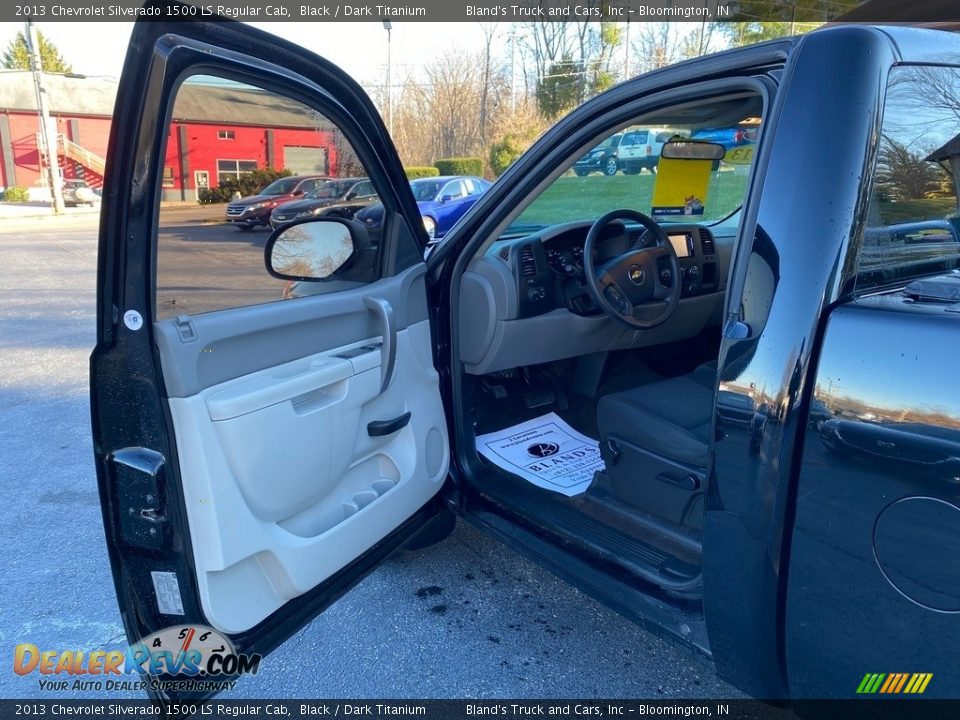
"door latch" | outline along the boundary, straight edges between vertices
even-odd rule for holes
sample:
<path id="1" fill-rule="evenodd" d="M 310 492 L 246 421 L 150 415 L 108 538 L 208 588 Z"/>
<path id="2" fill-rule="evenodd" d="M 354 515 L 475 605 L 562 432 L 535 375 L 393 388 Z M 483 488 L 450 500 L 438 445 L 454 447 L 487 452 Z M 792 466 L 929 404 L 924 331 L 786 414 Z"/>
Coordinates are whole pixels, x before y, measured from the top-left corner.
<path id="1" fill-rule="evenodd" d="M 123 540 L 130 545 L 150 549 L 161 549 L 165 543 L 166 519 L 160 495 L 160 488 L 164 478 L 165 458 L 162 454 L 150 449 L 141 447 L 128 447 L 113 452 L 110 457 L 111 468 L 117 490 L 117 501 L 120 531 Z"/>

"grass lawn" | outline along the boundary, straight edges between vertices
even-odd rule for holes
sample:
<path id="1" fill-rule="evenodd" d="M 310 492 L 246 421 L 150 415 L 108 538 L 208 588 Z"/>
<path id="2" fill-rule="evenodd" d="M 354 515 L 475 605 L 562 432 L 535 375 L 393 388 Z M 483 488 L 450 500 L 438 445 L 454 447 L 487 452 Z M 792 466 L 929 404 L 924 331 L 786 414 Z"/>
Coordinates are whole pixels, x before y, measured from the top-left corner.
<path id="1" fill-rule="evenodd" d="M 915 199 L 892 202 L 878 202 L 878 209 L 885 225 L 939 218 L 944 218 L 957 211 L 957 199 L 950 197 L 944 198 L 933 198 Z"/>
<path id="2" fill-rule="evenodd" d="M 651 199 L 656 176 L 646 173 L 632 176 L 622 175 L 608 176 L 593 174 L 586 177 L 566 176 L 559 178 L 515 220 L 520 224 L 542 224 L 549 225 L 574 220 L 591 219 L 617 208 L 629 208 L 649 213 L 651 208 Z M 714 220 L 726 216 L 741 204 L 746 188 L 747 176 L 729 171 L 713 173 L 706 205 L 706 214 L 696 220 Z"/>

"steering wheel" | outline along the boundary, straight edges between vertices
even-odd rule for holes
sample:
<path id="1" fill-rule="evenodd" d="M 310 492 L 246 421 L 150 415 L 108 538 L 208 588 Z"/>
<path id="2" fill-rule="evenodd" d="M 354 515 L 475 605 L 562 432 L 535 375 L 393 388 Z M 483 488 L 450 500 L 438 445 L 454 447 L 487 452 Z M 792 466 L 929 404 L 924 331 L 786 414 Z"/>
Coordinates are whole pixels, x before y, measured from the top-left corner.
<path id="1" fill-rule="evenodd" d="M 667 321 L 679 305 L 682 281 L 678 257 L 663 228 L 649 216 L 631 209 L 616 209 L 598 218 L 588 231 L 583 250 L 584 275 L 588 290 L 596 304 L 610 317 L 634 329 L 651 329 Z M 647 248 L 632 248 L 626 252 L 597 266 L 594 261 L 594 251 L 604 229 L 615 220 L 629 220 L 639 223 L 653 234 L 658 244 Z M 670 285 L 664 283 L 658 262 L 665 257 L 669 263 Z M 660 310 L 651 317 L 650 310 Z"/>

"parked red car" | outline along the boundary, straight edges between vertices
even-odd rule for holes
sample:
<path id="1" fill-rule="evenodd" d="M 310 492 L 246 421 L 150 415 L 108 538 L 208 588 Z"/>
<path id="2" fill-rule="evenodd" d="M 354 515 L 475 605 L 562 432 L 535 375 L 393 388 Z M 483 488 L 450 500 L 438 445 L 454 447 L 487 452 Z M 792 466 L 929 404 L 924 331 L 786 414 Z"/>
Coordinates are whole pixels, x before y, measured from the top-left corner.
<path id="1" fill-rule="evenodd" d="M 274 208 L 284 203 L 300 198 L 316 189 L 321 183 L 331 179 L 326 176 L 311 175 L 283 177 L 270 184 L 256 195 L 246 197 L 230 203 L 226 210 L 226 222 L 234 225 L 244 231 L 248 231 L 259 225 L 269 227 L 269 218 Z"/>

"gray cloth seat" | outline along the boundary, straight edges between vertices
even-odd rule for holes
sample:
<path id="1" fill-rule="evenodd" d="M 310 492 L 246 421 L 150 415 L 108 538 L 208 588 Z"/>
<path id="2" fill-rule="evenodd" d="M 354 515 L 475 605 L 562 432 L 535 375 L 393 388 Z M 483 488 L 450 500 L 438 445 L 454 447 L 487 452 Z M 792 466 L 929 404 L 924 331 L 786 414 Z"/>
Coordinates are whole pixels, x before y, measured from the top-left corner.
<path id="1" fill-rule="evenodd" d="M 620 440 L 670 460 L 701 468 L 707 467 L 717 363 L 713 362 L 698 367 L 694 372 L 687 375 L 652 383 L 601 397 L 598 403 L 598 424 L 604 440 Z"/>

